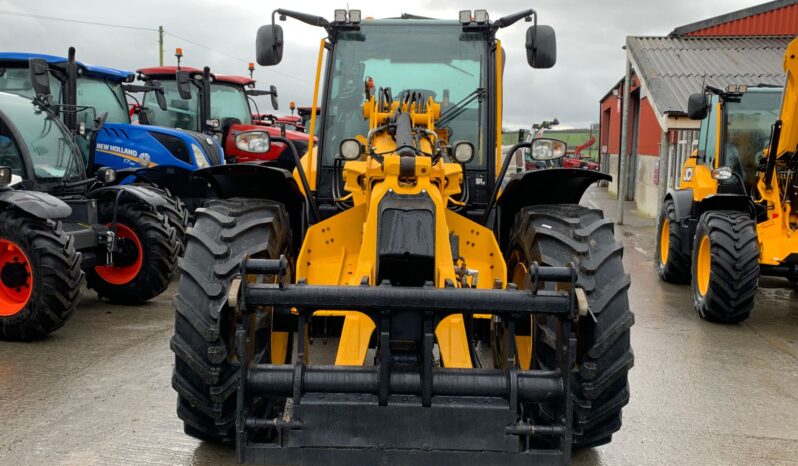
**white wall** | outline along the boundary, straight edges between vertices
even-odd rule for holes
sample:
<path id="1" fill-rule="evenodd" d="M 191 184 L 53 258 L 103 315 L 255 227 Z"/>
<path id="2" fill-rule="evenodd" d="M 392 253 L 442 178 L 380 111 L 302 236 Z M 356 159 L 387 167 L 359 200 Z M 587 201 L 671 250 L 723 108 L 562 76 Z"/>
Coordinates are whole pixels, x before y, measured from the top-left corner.
<path id="1" fill-rule="evenodd" d="M 653 218 L 657 216 L 658 210 L 658 200 L 657 185 L 654 183 L 655 179 L 655 174 L 658 169 L 659 158 L 652 156 L 639 156 L 638 158 L 635 194 L 635 204 L 640 213 Z M 617 154 L 609 154 L 609 173 L 613 178 L 608 187 L 608 192 L 617 196 L 618 186 L 618 158 Z"/>

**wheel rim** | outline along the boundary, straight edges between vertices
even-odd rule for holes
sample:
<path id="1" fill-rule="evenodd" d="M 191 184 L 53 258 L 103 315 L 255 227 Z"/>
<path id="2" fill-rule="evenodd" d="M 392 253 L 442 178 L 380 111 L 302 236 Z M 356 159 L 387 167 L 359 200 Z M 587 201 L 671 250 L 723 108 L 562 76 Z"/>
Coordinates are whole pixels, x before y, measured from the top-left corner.
<path id="1" fill-rule="evenodd" d="M 706 295 L 708 289 L 710 276 L 711 257 L 710 246 L 710 241 L 708 236 L 704 235 L 701 239 L 698 252 L 697 259 L 696 282 L 697 280 L 698 290 L 701 295 Z"/>
<path id="2" fill-rule="evenodd" d="M 142 244 L 138 236 L 132 229 L 125 225 L 117 223 L 116 241 L 128 241 L 128 244 L 132 249 L 131 253 L 135 254 L 135 259 L 130 264 L 121 266 L 95 266 L 95 272 L 105 281 L 114 285 L 124 285 L 131 282 L 138 276 L 143 264 L 143 249 Z"/>
<path id="3" fill-rule="evenodd" d="M 10 240 L 0 239 L 0 316 L 7 317 L 12 316 L 23 310 L 30 300 L 33 290 L 33 277 L 29 259 L 20 246 Z"/>
<path id="4" fill-rule="evenodd" d="M 661 227 L 660 236 L 660 263 L 663 265 L 667 264 L 668 257 L 669 251 L 669 219 L 665 218 L 662 223 Z"/>

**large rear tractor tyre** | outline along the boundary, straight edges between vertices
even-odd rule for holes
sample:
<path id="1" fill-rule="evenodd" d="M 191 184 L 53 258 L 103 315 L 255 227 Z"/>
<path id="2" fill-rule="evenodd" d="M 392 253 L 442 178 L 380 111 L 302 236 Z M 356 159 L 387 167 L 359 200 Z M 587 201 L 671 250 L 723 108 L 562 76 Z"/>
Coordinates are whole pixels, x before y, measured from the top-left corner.
<path id="1" fill-rule="evenodd" d="M 630 343 L 630 329 L 634 322 L 627 295 L 630 279 L 622 264 L 623 245 L 615 239 L 613 222 L 604 219 L 602 211 L 575 205 L 547 205 L 527 207 L 517 214 L 507 253 L 509 281 L 520 282 L 528 265 L 533 261 L 550 266 L 566 266 L 573 262 L 577 268 L 577 285 L 585 290 L 593 316 L 581 317 L 576 325 L 577 339 L 577 366 L 572 393 L 574 413 L 573 422 L 575 448 L 586 448 L 611 442 L 612 434 L 621 428 L 621 408 L 629 402 L 628 372 L 633 365 L 634 358 Z M 540 369 L 556 369 L 558 365 L 555 354 L 555 318 L 540 316 L 532 322 L 532 343 L 531 366 Z M 528 407 L 533 414 L 550 423 L 554 421 L 551 406 L 543 405 Z"/>
<path id="2" fill-rule="evenodd" d="M 170 225 L 166 218 L 153 207 L 139 202 L 122 200 L 119 204 L 117 216 L 117 230 L 116 234 L 117 250 L 114 254 L 114 266 L 97 266 L 87 274 L 87 285 L 96 291 L 100 297 L 109 299 L 112 303 L 125 304 L 141 304 L 163 293 L 177 272 L 178 244 L 174 228 Z M 99 222 L 111 226 L 113 219 L 113 201 L 101 204 L 99 211 Z"/>
<path id="3" fill-rule="evenodd" d="M 80 288 L 84 275 L 80 267 L 80 254 L 74 249 L 74 239 L 65 234 L 58 222 L 33 217 L 18 211 L 10 210 L 0 212 L 0 339 L 27 341 L 43 338 L 63 325 L 73 313 L 80 298 Z"/>
<path id="4" fill-rule="evenodd" d="M 704 213 L 700 218 L 696 230 L 693 248 L 692 285 L 694 306 L 699 316 L 706 320 L 722 323 L 738 323 L 748 318 L 753 308 L 760 274 L 756 224 L 747 214 L 731 211 L 712 211 Z"/>
<path id="5" fill-rule="evenodd" d="M 679 220 L 676 215 L 675 206 L 671 199 L 666 199 L 663 204 L 660 213 L 658 224 L 656 249 L 655 249 L 657 269 L 660 278 L 665 282 L 681 284 L 686 284 L 690 282 L 691 272 L 690 256 L 683 251 L 679 224 Z"/>
<path id="6" fill-rule="evenodd" d="M 234 310 L 227 304 L 229 288 L 245 256 L 267 258 L 290 257 L 291 245 L 290 222 L 283 206 L 270 201 L 242 199 L 211 200 L 204 208 L 197 209 L 195 224 L 188 230 L 186 251 L 181 263 L 182 271 L 175 300 L 175 333 L 171 340 L 171 347 L 176 356 L 172 384 L 178 394 L 177 415 L 183 420 L 185 433 L 199 439 L 228 443 L 234 440 L 236 396 L 239 380 L 239 367 L 235 350 L 235 333 L 237 322 Z M 266 333 L 257 341 L 270 342 L 268 326 L 257 331 Z M 271 359 L 271 347 L 261 348 L 264 360 Z M 244 277 L 248 280 L 269 280 L 264 277 Z M 290 345 L 286 350 L 285 363 L 290 357 Z"/>
<path id="7" fill-rule="evenodd" d="M 147 189 L 158 193 L 163 197 L 166 202 L 165 206 L 158 207 L 158 211 L 165 216 L 170 225 L 174 228 L 178 243 L 178 255 L 182 256 L 185 250 L 186 232 L 190 224 L 190 216 L 185 204 L 179 197 L 172 195 L 168 189 L 159 188 L 151 185 L 145 185 Z"/>

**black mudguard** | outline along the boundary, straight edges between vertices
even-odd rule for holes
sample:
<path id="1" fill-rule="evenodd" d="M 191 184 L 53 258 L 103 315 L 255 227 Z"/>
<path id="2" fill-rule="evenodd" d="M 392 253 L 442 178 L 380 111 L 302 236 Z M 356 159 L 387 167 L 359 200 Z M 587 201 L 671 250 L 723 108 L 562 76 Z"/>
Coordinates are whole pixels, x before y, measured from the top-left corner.
<path id="1" fill-rule="evenodd" d="M 209 192 L 207 184 L 194 177 L 195 171 L 179 167 L 165 165 L 145 168 L 133 169 L 125 169 L 117 171 L 117 178 L 118 182 L 146 183 L 161 188 L 169 190 L 172 195 L 182 198 L 209 198 Z"/>
<path id="2" fill-rule="evenodd" d="M 724 210 L 737 211 L 747 213 L 752 219 L 757 220 L 757 209 L 751 197 L 743 194 L 715 194 L 706 197 L 698 202 L 694 202 L 692 215 L 695 219 L 699 219 L 702 214 L 707 211 Z"/>
<path id="3" fill-rule="evenodd" d="M 608 174 L 592 170 L 565 168 L 555 168 L 553 169 L 532 170 L 513 176 L 505 187 L 497 202 L 499 219 L 498 229 L 500 242 L 502 246 L 506 244 L 508 232 L 512 227 L 516 213 L 525 207 L 534 205 L 555 204 L 578 204 L 587 188 L 595 182 L 605 180 L 609 181 L 613 178 Z"/>
<path id="4" fill-rule="evenodd" d="M 6 205 L 21 210 L 38 218 L 49 219 L 60 219 L 68 217 L 72 211 L 71 207 L 61 200 L 47 193 L 41 192 L 18 190 L 7 190 L 5 191 L 0 191 L 0 205 Z"/>
<path id="5" fill-rule="evenodd" d="M 166 205 L 166 201 L 159 193 L 141 186 L 125 185 L 112 185 L 110 186 L 104 186 L 90 191 L 87 195 L 88 198 L 95 198 L 102 202 L 107 201 L 112 201 L 120 191 L 124 191 L 123 196 L 128 198 L 124 200 L 129 200 L 131 196 L 144 203 L 157 208 Z"/>
<path id="6" fill-rule="evenodd" d="M 678 190 L 669 190 L 664 200 L 670 200 L 674 203 L 675 211 L 677 218 L 682 219 L 691 215 L 693 206 L 693 189 L 680 189 Z"/>
<path id="7" fill-rule="evenodd" d="M 305 198 L 298 186 L 291 173 L 287 170 L 271 166 L 259 164 L 243 163 L 239 164 L 219 165 L 195 171 L 193 176 L 206 182 L 218 198 L 226 199 L 237 197 L 267 199 L 282 203 L 290 211 L 294 208 L 300 207 L 304 202 Z"/>
<path id="8" fill-rule="evenodd" d="M 221 199 L 242 198 L 266 199 L 283 204 L 289 214 L 294 238 L 294 247 L 301 246 L 303 209 L 306 201 L 305 197 L 292 175 L 290 171 L 273 166 L 254 163 L 239 163 L 213 166 L 195 171 L 193 176 L 207 185 L 214 196 Z"/>

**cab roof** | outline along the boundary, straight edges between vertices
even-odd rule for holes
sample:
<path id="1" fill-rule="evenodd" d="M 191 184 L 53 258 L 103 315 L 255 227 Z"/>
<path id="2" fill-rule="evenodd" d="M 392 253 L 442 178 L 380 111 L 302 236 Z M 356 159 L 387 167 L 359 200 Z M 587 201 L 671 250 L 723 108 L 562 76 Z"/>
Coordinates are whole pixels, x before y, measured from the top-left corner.
<path id="1" fill-rule="evenodd" d="M 179 69 L 175 66 L 160 66 L 158 67 L 139 68 L 136 72 L 146 78 L 156 78 L 173 77 Z M 248 77 L 232 75 L 216 75 L 211 72 L 211 75 L 216 82 L 228 83 L 243 86 L 247 86 L 256 82 L 254 79 Z M 181 66 L 179 70 L 188 72 L 192 75 L 201 74 L 202 70 L 197 68 Z"/>
<path id="2" fill-rule="evenodd" d="M 193 75 L 202 73 L 202 70 L 197 68 L 182 66 L 178 69 L 178 66 L 160 66 L 156 67 L 149 67 L 136 70 L 137 73 L 147 78 L 166 77 L 175 75 L 178 70 L 187 72 Z"/>
<path id="3" fill-rule="evenodd" d="M 84 75 L 97 78 L 106 79 L 119 82 L 130 82 L 135 78 L 135 74 L 131 71 L 107 67 L 92 65 L 84 62 L 76 61 L 78 68 Z M 58 56 L 37 53 L 15 52 L 0 52 L 0 63 L 26 63 L 31 59 L 44 59 L 48 64 L 55 65 L 61 65 L 67 63 L 67 58 Z"/>

